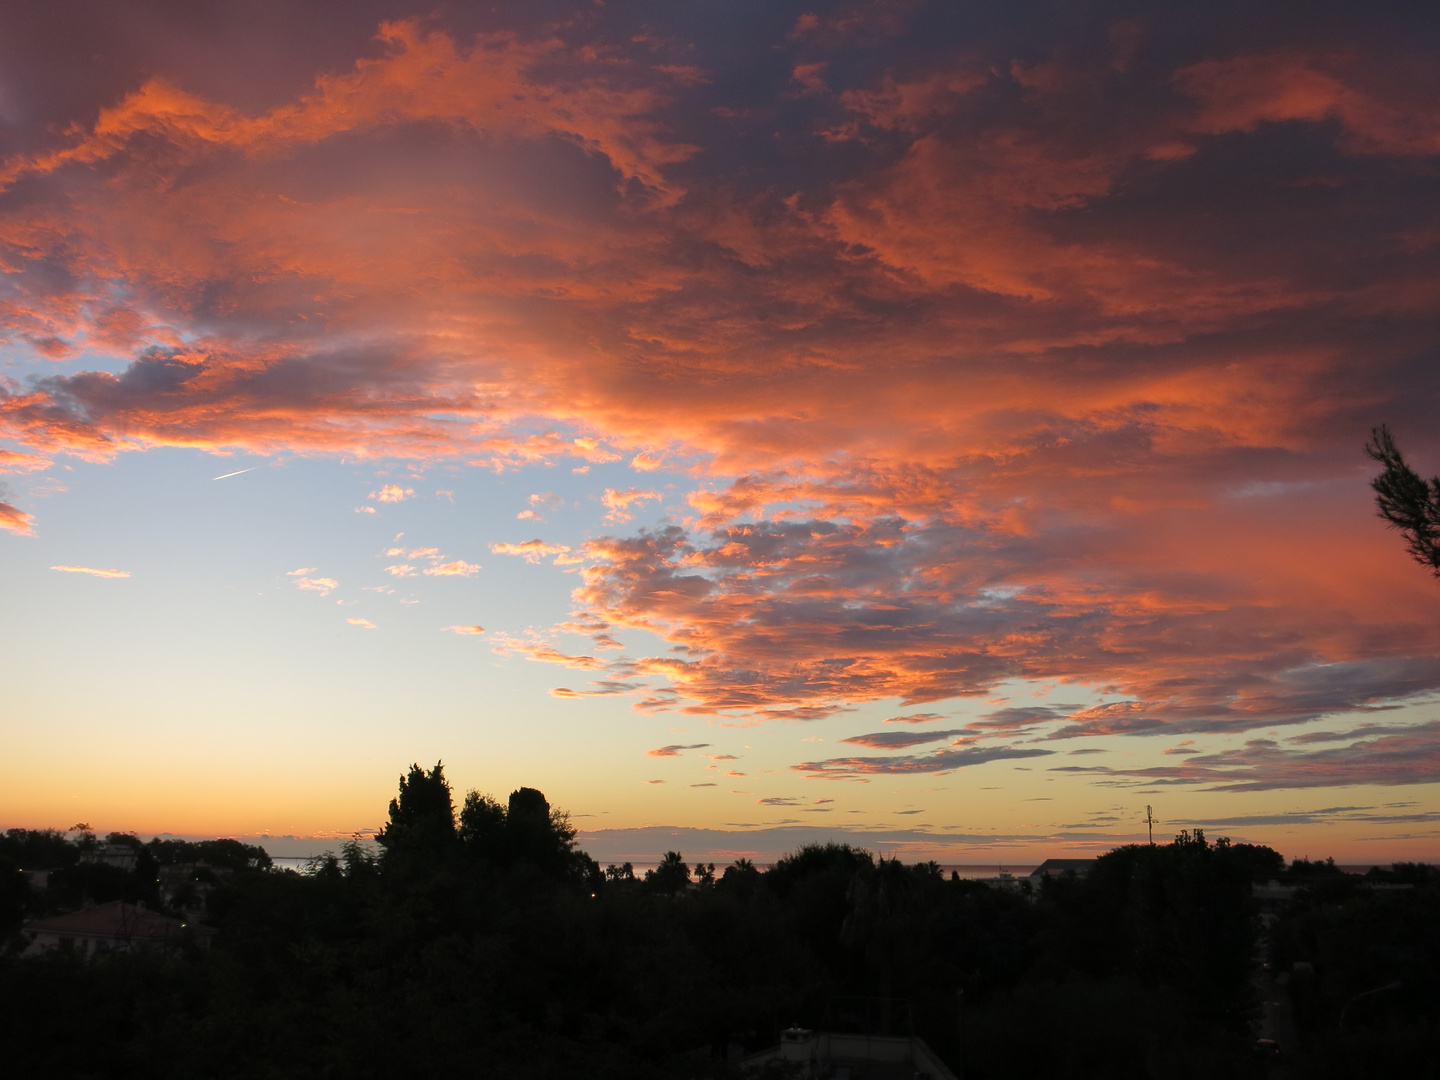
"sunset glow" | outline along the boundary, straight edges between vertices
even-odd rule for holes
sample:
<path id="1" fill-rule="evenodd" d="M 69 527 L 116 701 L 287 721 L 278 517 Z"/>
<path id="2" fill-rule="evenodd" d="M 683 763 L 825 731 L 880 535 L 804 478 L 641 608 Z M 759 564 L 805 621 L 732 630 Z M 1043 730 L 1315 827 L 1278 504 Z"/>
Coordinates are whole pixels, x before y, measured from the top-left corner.
<path id="1" fill-rule="evenodd" d="M 1425 477 L 1439 471 L 1440 42 L 1383 13 L 1364 21 L 1231 5 L 1130 15 L 1131 6 L 875 4 L 425 6 L 224 5 L 183 19 L 162 4 L 97 6 L 68 21 L 37 8 L 0 15 L 0 632 L 5 658 L 0 825 L 340 837 L 378 825 L 400 769 L 442 759 L 455 785 L 502 793 L 529 784 L 572 813 L 597 858 L 665 850 L 767 853 L 813 831 L 910 856 L 980 864 L 1103 850 L 1142 836 L 1147 803 L 1171 832 L 1197 825 L 1298 856 L 1440 859 L 1440 589 L 1375 515 L 1364 442 L 1384 422 Z"/>

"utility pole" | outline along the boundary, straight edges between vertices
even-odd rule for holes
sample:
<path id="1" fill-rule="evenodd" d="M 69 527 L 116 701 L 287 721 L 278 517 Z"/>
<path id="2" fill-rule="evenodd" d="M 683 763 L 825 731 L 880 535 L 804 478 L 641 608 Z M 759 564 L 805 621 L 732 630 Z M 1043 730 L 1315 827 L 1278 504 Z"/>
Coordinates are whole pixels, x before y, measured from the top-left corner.
<path id="1" fill-rule="evenodd" d="M 1153 826 L 1156 822 L 1153 816 L 1153 812 L 1151 806 L 1147 804 L 1145 821 L 1149 831 L 1149 842 L 1150 846 L 1154 847 L 1153 834 Z"/>

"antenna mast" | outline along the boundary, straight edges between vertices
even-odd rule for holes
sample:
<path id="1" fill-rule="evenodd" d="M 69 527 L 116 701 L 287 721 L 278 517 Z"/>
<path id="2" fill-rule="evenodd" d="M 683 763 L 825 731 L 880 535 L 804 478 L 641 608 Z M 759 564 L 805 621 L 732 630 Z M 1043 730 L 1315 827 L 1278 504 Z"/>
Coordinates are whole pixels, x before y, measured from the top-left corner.
<path id="1" fill-rule="evenodd" d="M 1156 822 L 1153 816 L 1153 810 L 1148 803 L 1146 809 L 1146 818 L 1144 819 L 1149 831 L 1149 842 L 1150 846 L 1154 846 L 1153 835 L 1153 826 Z"/>

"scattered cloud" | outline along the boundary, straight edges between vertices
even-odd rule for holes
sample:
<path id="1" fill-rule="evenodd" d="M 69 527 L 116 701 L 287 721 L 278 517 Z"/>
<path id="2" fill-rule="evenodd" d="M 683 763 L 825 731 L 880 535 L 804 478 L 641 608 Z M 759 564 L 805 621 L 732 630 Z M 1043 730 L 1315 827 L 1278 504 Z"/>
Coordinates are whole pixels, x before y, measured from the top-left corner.
<path id="1" fill-rule="evenodd" d="M 491 544 L 492 553 L 503 555 L 516 555 L 525 558 L 527 562 L 537 563 L 544 558 L 555 556 L 557 563 L 563 562 L 572 549 L 564 545 L 549 544 L 539 539 L 535 539 L 516 544 L 508 543 Z"/>
<path id="2" fill-rule="evenodd" d="M 462 560 L 454 561 L 433 566 L 422 571 L 423 574 L 431 576 L 472 576 L 483 568 L 479 565 L 469 563 Z"/>
<path id="3" fill-rule="evenodd" d="M 790 767 L 794 770 L 815 777 L 846 779 L 877 775 L 907 775 L 929 773 L 942 773 L 999 760 L 1044 756 L 1054 753 L 1045 749 L 1005 747 L 970 747 L 958 749 L 947 749 L 925 756 L 875 758 L 871 757 L 849 757 L 802 763 Z"/>
<path id="4" fill-rule="evenodd" d="M 1041 706 L 1009 707 L 985 715 L 979 720 L 966 725 L 969 729 L 994 731 L 1005 733 L 1024 731 L 1039 725 L 1056 720 L 1076 711 L 1079 707 L 1071 705 L 1049 705 Z"/>
<path id="5" fill-rule="evenodd" d="M 78 573 L 107 578 L 127 578 L 131 576 L 130 572 L 116 569 L 101 569 L 75 565 L 56 565 L 49 567 L 53 570 L 72 573 Z"/>
<path id="6" fill-rule="evenodd" d="M 338 581 L 330 577 L 311 578 L 307 576 L 302 576 L 295 583 L 297 587 L 302 590 L 319 592 L 324 597 L 338 587 Z"/>
<path id="7" fill-rule="evenodd" d="M 841 743 L 853 744 L 875 749 L 902 749 L 927 743 L 941 741 L 958 736 L 965 736 L 970 733 L 962 729 L 954 730 L 932 730 L 924 732 L 911 732 L 895 731 L 859 735 L 839 740 Z"/>
<path id="8" fill-rule="evenodd" d="M 647 501 L 660 500 L 663 496 L 658 492 L 633 488 L 622 490 L 606 488 L 603 493 L 602 500 L 608 511 L 606 520 L 613 523 L 627 522 L 634 517 L 635 508 Z"/>
<path id="9" fill-rule="evenodd" d="M 364 618 L 348 618 L 347 623 L 366 629 L 377 629 L 376 624 L 369 620 Z"/>
<path id="10" fill-rule="evenodd" d="M 385 485 L 377 491 L 370 493 L 366 498 L 383 503 L 396 503 L 404 501 L 414 495 L 413 489 L 401 487 L 397 485 Z"/>
<path id="11" fill-rule="evenodd" d="M 677 757 L 684 751 L 707 748 L 711 744 L 669 745 L 647 751 L 645 756 L 656 757 Z"/>
<path id="12" fill-rule="evenodd" d="M 485 632 L 484 628 L 478 625 L 453 625 L 442 628 L 443 631 L 454 633 L 458 635 L 479 635 Z"/>
<path id="13" fill-rule="evenodd" d="M 1203 785 L 1206 791 L 1245 792 L 1359 785 L 1391 786 L 1440 782 L 1440 720 L 1361 738 L 1347 745 L 1316 751 L 1283 748 L 1275 739 L 1250 739 L 1241 747 L 1209 754 L 1197 754 L 1178 764 L 1131 769 L 1100 766 L 1066 766 L 1051 770 L 1086 774 L 1099 781 L 1124 786 Z"/>
<path id="14" fill-rule="evenodd" d="M 610 696 L 631 694 L 646 687 L 643 683 L 618 680 L 596 680 L 591 683 L 596 689 L 579 691 L 564 687 L 553 688 L 550 692 L 553 696 L 566 698 Z"/>
<path id="15" fill-rule="evenodd" d="M 0 529 L 23 535 L 33 535 L 35 532 L 33 516 L 8 502 L 0 500 Z"/>

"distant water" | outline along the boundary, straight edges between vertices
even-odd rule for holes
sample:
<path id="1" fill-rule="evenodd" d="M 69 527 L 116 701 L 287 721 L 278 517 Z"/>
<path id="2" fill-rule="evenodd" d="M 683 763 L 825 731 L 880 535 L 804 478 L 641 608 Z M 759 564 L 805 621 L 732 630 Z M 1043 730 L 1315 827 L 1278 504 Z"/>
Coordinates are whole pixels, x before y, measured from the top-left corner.
<path id="1" fill-rule="evenodd" d="M 1003 872 L 1017 878 L 1027 877 L 1039 864 L 941 864 L 943 873 L 948 878 L 953 871 L 960 879 L 985 879 L 998 878 Z M 288 869 L 304 873 L 315 856 L 285 856 L 271 858 L 275 869 Z M 1337 864 L 1337 868 L 1352 874 L 1365 875 L 1375 864 L 1388 871 L 1390 863 L 1372 864 Z M 659 864 L 634 862 L 631 867 L 638 878 Z M 717 877 L 722 873 L 724 867 L 717 859 L 716 866 Z M 761 862 L 756 864 L 763 869 L 769 864 Z"/>
<path id="2" fill-rule="evenodd" d="M 284 856 L 280 857 L 272 857 L 273 868 L 280 870 L 293 870 L 302 873 L 306 871 L 310 863 L 315 856 L 296 857 L 292 856 Z"/>
<path id="3" fill-rule="evenodd" d="M 995 878 L 1005 873 L 1017 878 L 1026 877 L 1036 869 L 1038 864 L 1026 864 L 1017 865 L 971 864 L 941 865 L 947 878 L 953 872 L 963 879 L 974 879 Z"/>
<path id="4" fill-rule="evenodd" d="M 1039 864 L 1027 863 L 1018 865 L 974 864 L 941 864 L 942 871 L 947 878 L 954 872 L 962 879 L 984 879 L 997 878 L 1004 872 L 1016 878 L 1027 877 Z M 654 862 L 632 862 L 633 871 L 637 877 L 643 876 L 644 872 L 655 869 L 658 864 Z M 722 863 L 718 858 L 715 862 L 715 871 L 717 878 L 723 873 L 724 867 L 729 863 Z M 770 864 L 761 860 L 754 860 L 758 869 L 767 869 Z M 610 863 L 601 861 L 602 869 Z M 708 858 L 702 861 L 709 862 Z"/>
<path id="5" fill-rule="evenodd" d="M 963 879 L 983 879 L 999 877 L 1002 872 L 1018 878 L 1027 877 L 1035 868 L 1036 864 L 1027 863 L 1018 865 L 974 864 L 942 864 L 942 870 L 947 879 L 953 872 Z M 305 873 L 314 856 L 271 857 L 275 869 L 287 869 Z M 632 862 L 633 872 L 640 878 L 646 871 L 655 869 L 658 864 L 653 862 L 644 863 Z M 725 865 L 716 860 L 716 876 L 722 874 Z M 769 864 L 757 861 L 757 867 L 764 868 Z M 607 864 L 602 862 L 602 868 Z"/>

